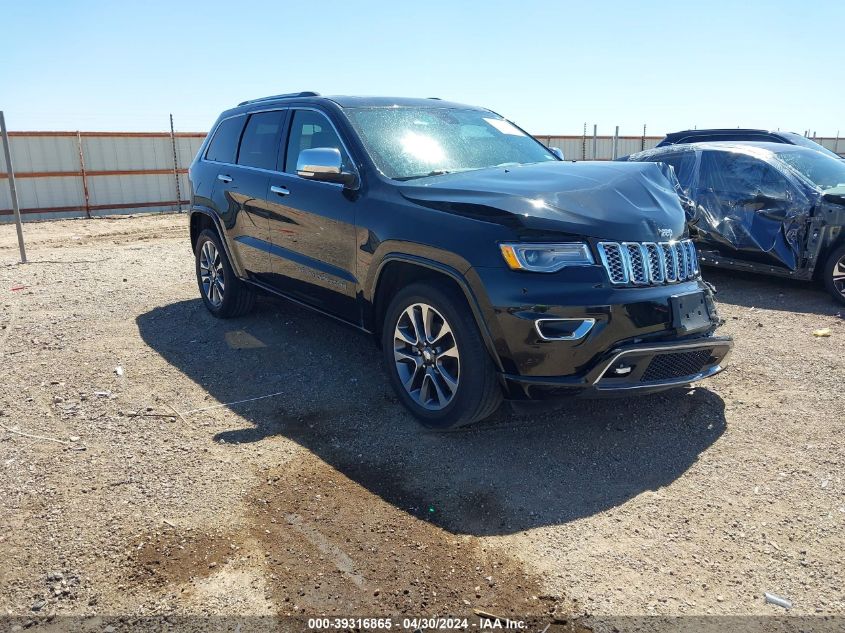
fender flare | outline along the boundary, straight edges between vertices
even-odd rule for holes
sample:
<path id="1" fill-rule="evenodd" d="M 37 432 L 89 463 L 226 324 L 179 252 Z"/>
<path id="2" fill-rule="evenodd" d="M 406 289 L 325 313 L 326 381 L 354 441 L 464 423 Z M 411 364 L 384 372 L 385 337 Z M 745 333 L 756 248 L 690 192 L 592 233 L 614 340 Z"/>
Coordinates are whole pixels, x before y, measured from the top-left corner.
<path id="1" fill-rule="evenodd" d="M 393 262 L 402 262 L 427 268 L 446 275 L 456 282 L 463 293 L 487 349 L 499 373 L 504 371 L 499 354 L 495 346 L 490 330 L 484 318 L 481 306 L 475 293 L 464 275 L 454 268 L 441 262 L 416 255 L 393 252 L 385 254 L 378 265 L 369 292 L 371 305 L 374 305 L 375 292 L 378 286 L 384 267 Z"/>
<path id="2" fill-rule="evenodd" d="M 200 206 L 192 206 L 190 210 L 189 219 L 189 223 L 195 214 L 201 214 L 210 218 L 216 229 L 227 256 L 229 262 L 238 278 L 243 279 L 245 278 L 238 259 L 234 255 L 233 251 L 228 239 L 227 234 L 218 215 L 208 208 Z"/>

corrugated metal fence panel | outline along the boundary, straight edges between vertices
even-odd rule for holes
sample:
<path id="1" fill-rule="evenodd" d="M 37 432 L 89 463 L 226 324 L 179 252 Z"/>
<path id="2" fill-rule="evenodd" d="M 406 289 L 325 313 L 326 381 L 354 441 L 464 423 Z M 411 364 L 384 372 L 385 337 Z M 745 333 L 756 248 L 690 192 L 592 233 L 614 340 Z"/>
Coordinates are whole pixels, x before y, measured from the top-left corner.
<path id="1" fill-rule="evenodd" d="M 143 203 L 155 201 L 176 201 L 175 176 L 171 173 L 159 175 L 138 175 L 96 176 L 88 178 L 88 185 L 91 207 L 104 207 L 111 204 L 117 208 L 135 203 Z"/>
<path id="2" fill-rule="evenodd" d="M 173 152 L 171 139 L 167 137 L 86 137 L 82 139 L 86 170 L 91 171 L 124 170 L 145 170 L 173 168 Z"/>
<path id="3" fill-rule="evenodd" d="M 24 136 L 10 135 L 10 147 L 16 172 L 49 172 L 78 171 L 80 167 L 77 136 Z M 5 173 L 5 159 L 0 159 L 3 164 L 3 172 Z"/>
<path id="4" fill-rule="evenodd" d="M 201 145 L 204 140 L 204 136 L 199 137 L 193 136 L 191 137 L 177 137 L 177 156 L 180 168 L 188 168 L 193 161 Z"/>

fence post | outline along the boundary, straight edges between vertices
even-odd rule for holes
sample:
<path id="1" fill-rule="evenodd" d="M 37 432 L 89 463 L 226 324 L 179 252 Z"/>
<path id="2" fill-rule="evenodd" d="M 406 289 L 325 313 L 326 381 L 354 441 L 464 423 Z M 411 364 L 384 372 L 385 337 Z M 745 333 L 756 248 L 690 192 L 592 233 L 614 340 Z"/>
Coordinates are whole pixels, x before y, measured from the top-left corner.
<path id="1" fill-rule="evenodd" d="M 81 137 L 81 132 L 77 131 L 77 141 L 83 190 L 84 196 L 84 205 L 86 217 L 90 219 L 91 218 L 90 209 L 90 200 L 87 179 L 87 175 L 84 157 L 83 147 Z"/>
<path id="2" fill-rule="evenodd" d="M 581 160 L 586 160 L 586 140 L 587 128 L 587 124 L 585 121 L 583 128 L 582 147 L 582 151 Z"/>
<path id="3" fill-rule="evenodd" d="M 594 124 L 593 134 L 593 138 L 592 159 L 594 160 L 598 160 L 597 151 L 597 124 Z"/>
<path id="4" fill-rule="evenodd" d="M 646 123 L 643 126 L 643 131 L 641 141 L 641 151 L 644 151 L 645 149 L 646 128 Z"/>
<path id="5" fill-rule="evenodd" d="M 834 153 L 840 154 L 839 153 L 839 144 L 840 132 L 841 131 L 837 130 L 836 139 L 835 137 Z"/>
<path id="6" fill-rule="evenodd" d="M 179 172 L 176 141 L 173 117 L 172 112 L 170 115 L 170 131 L 173 155 L 174 172 L 177 206 L 180 213 L 182 212 L 181 195 L 179 177 Z"/>
<path id="7" fill-rule="evenodd" d="M 615 131 L 613 139 L 612 150 L 612 160 L 616 160 L 618 157 L 618 146 L 619 128 L 618 124 L 615 128 Z"/>
<path id="8" fill-rule="evenodd" d="M 12 206 L 16 224 L 16 228 L 20 254 L 21 263 L 27 263 L 22 227 L 21 217 L 13 166 L 7 130 L 5 121 L 4 112 L 0 110 L 0 133 L 2 136 L 7 173 L 11 197 Z"/>

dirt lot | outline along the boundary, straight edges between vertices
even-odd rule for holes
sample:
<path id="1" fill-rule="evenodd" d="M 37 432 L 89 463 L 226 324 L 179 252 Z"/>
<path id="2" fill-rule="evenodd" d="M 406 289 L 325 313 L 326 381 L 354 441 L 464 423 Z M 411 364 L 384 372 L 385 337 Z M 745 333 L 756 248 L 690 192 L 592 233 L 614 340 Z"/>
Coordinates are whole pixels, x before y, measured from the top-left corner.
<path id="1" fill-rule="evenodd" d="M 517 415 L 504 409 L 489 422 L 448 435 L 424 431 L 397 404 L 378 365 L 378 353 L 367 337 L 279 300 L 261 299 L 253 315 L 228 322 L 213 319 L 198 298 L 184 215 L 26 224 L 31 265 L 17 265 L 14 228 L 0 225 L 0 500 L 0 614 L 169 614 L 433 615 L 482 609 L 497 615 L 552 615 L 560 619 L 615 614 L 783 614 L 762 599 L 766 590 L 793 600 L 792 614 L 845 615 L 845 442 L 845 314 L 817 287 L 757 277 L 706 273 L 717 286 L 724 331 L 737 339 L 730 370 L 692 390 L 640 399 L 566 402 L 559 410 Z M 830 338 L 813 337 L 817 328 L 830 328 Z"/>

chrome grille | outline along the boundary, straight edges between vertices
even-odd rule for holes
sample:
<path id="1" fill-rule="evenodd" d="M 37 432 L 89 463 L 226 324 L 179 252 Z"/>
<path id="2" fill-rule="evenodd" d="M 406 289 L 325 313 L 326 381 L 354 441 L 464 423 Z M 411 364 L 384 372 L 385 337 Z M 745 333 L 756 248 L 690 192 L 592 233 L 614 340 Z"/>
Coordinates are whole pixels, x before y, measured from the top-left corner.
<path id="1" fill-rule="evenodd" d="M 629 279 L 626 266 L 623 259 L 621 246 L 617 243 L 600 243 L 599 248 L 604 266 L 610 277 L 612 283 L 617 284 L 628 283 Z"/>
<path id="2" fill-rule="evenodd" d="M 627 256 L 630 275 L 630 282 L 639 285 L 644 285 L 649 283 L 648 272 L 645 265 L 645 255 L 643 251 L 643 247 L 637 243 L 629 243 L 627 242 L 622 244 L 624 249 L 623 254 Z"/>
<path id="3" fill-rule="evenodd" d="M 671 283 L 694 278 L 700 274 L 694 244 L 689 239 L 680 241 L 655 243 L 649 242 L 599 242 L 598 248 L 602 263 L 612 284 L 652 285 L 666 282 Z"/>

